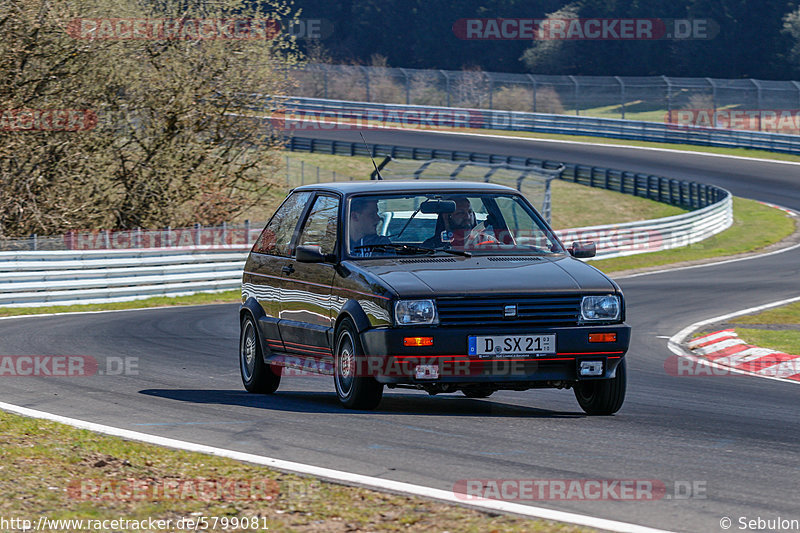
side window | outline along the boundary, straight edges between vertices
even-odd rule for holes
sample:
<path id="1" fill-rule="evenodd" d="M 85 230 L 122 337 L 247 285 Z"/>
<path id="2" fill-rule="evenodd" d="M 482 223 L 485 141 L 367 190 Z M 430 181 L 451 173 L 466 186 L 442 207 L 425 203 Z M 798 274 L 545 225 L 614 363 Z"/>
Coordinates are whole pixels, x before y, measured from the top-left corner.
<path id="1" fill-rule="evenodd" d="M 318 196 L 314 203 L 303 228 L 297 245 L 320 245 L 322 253 L 334 253 L 338 226 L 338 221 L 339 199 L 331 196 Z"/>
<path id="2" fill-rule="evenodd" d="M 293 194 L 287 198 L 264 229 L 255 244 L 253 250 L 257 253 L 284 256 L 289 256 L 289 246 L 299 219 L 312 193 L 308 192 L 302 192 Z"/>

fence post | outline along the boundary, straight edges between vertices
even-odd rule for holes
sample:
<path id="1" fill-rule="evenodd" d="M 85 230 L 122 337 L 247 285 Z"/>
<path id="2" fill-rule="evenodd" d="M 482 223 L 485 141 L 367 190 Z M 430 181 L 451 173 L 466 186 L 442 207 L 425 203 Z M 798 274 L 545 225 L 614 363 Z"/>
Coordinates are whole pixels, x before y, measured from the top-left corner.
<path id="1" fill-rule="evenodd" d="M 761 121 L 762 113 L 762 87 L 759 81 L 754 79 L 749 80 L 756 86 L 757 90 L 757 108 L 759 112 L 758 119 L 758 131 L 762 131 L 762 119 Z"/>
<path id="2" fill-rule="evenodd" d="M 366 67 L 362 66 L 361 68 L 364 73 L 365 80 L 366 96 L 366 101 L 369 102 L 371 101 L 370 92 L 370 82 L 369 71 Z"/>
<path id="3" fill-rule="evenodd" d="M 580 108 L 578 100 L 578 86 L 579 88 L 578 82 L 575 77 L 575 76 L 570 75 L 569 78 L 573 83 L 574 85 L 574 96 L 575 114 L 579 116 L 580 115 L 579 111 L 580 111 L 579 107 Z"/>
<path id="4" fill-rule="evenodd" d="M 173 246 L 172 235 L 172 230 L 171 225 L 168 225 L 165 230 L 166 232 L 166 247 L 171 247 Z"/>
<path id="5" fill-rule="evenodd" d="M 200 242 L 200 230 L 201 226 L 199 223 L 195 223 L 194 226 L 194 242 L 195 246 L 199 246 Z"/>
<path id="6" fill-rule="evenodd" d="M 537 112 L 537 82 L 534 76 L 530 74 L 528 74 L 532 84 L 532 100 L 533 107 L 532 112 L 535 113 Z"/>
<path id="7" fill-rule="evenodd" d="M 31 250 L 36 251 L 38 250 L 37 234 L 35 233 L 34 233 L 30 235 L 31 243 Z"/>
<path id="8" fill-rule="evenodd" d="M 107 249 L 111 249 L 110 236 L 111 231 L 107 229 L 105 230 L 104 231 L 104 242 L 105 246 Z"/>
<path id="9" fill-rule="evenodd" d="M 250 221 L 251 220 L 247 219 L 244 222 L 244 229 L 245 237 L 244 241 L 245 245 L 249 245 L 250 241 Z"/>
<path id="10" fill-rule="evenodd" d="M 408 74 L 404 68 L 398 68 L 404 76 L 405 80 L 405 101 L 406 105 L 410 105 L 410 79 Z"/>
<path id="11" fill-rule="evenodd" d="M 446 71 L 440 69 L 440 73 L 444 76 L 446 83 L 446 96 L 447 94 L 446 105 L 447 107 L 451 107 L 451 91 L 450 80 L 449 76 Z"/>
<path id="12" fill-rule="evenodd" d="M 323 71 L 323 81 L 324 87 L 323 94 L 325 99 L 329 98 L 328 97 L 328 68 L 324 66 Z"/>
<path id="13" fill-rule="evenodd" d="M 672 110 L 671 89 L 672 85 L 670 81 L 666 76 L 662 75 L 662 80 L 666 83 L 667 87 L 667 100 L 666 105 L 668 113 L 668 119 L 669 123 L 672 123 Z"/>
<path id="14" fill-rule="evenodd" d="M 615 76 L 615 78 L 620 85 L 620 97 L 621 117 L 624 121 L 625 117 L 625 86 L 623 80 L 619 76 Z"/>
<path id="15" fill-rule="evenodd" d="M 716 85 L 712 79 L 708 77 L 704 79 L 711 85 L 712 89 L 712 105 L 713 111 L 712 120 L 713 122 L 711 126 L 712 128 L 716 128 L 717 118 L 716 114 L 717 110 L 717 100 L 716 102 L 717 94 Z"/>
<path id="16" fill-rule="evenodd" d="M 301 169 L 301 185 L 305 184 L 304 183 L 304 161 L 302 160 L 300 161 Z"/>
<path id="17" fill-rule="evenodd" d="M 289 155 L 285 156 L 286 168 L 286 183 L 287 187 L 289 186 L 290 182 L 290 173 L 289 168 L 290 162 Z"/>
<path id="18" fill-rule="evenodd" d="M 228 244 L 226 243 L 227 233 L 227 224 L 224 220 L 221 225 L 222 226 L 221 231 L 221 241 L 223 245 Z"/>

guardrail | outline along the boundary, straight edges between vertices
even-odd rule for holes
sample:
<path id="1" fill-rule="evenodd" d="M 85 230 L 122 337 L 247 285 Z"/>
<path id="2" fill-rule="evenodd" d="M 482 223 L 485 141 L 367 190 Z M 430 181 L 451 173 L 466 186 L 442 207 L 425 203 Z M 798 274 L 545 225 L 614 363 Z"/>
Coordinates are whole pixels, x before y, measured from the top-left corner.
<path id="1" fill-rule="evenodd" d="M 0 252 L 0 307 L 27 307 L 97 303 L 132 300 L 156 296 L 174 296 L 241 288 L 241 274 L 248 250 L 260 228 L 251 229 L 248 225 L 242 239 L 226 240 L 234 234 L 226 230 L 216 241 L 213 233 L 208 235 L 211 243 L 230 243 L 217 246 L 171 246 L 182 241 L 169 232 L 156 232 L 150 237 L 136 230 L 133 241 L 139 245 L 146 242 L 169 247 L 153 248 L 103 249 Z M 698 242 L 729 227 L 732 223 L 732 198 L 729 192 L 710 185 L 618 170 L 522 157 L 385 145 L 374 145 L 293 137 L 286 141 L 291 150 L 330 153 L 344 155 L 363 155 L 511 164 L 556 169 L 563 167 L 560 179 L 696 209 L 689 213 L 655 220 L 563 230 L 556 232 L 568 244 L 576 240 L 595 240 L 598 250 L 597 260 L 673 248 Z M 105 234 L 89 234 L 69 239 L 72 247 L 112 246 L 113 239 Z M 191 232 L 189 242 L 203 242 L 195 228 Z"/>
<path id="2" fill-rule="evenodd" d="M 207 248 L 164 248 L 156 249 L 33 251 L 0 252 L 0 307 L 29 307 L 49 305 L 66 305 L 100 303 L 140 299 L 155 296 L 175 296 L 240 288 L 242 271 L 249 246 L 223 246 Z"/>
<path id="3" fill-rule="evenodd" d="M 224 246 L 208 248 L 161 248 L 157 249 L 34 251 L 0 252 L 0 307 L 34 307 L 127 301 L 156 296 L 174 296 L 239 289 L 244 263 L 250 246 Z M 729 227 L 732 222 L 732 200 L 729 194 L 722 201 L 690 213 L 655 220 L 563 230 L 555 232 L 568 244 L 576 240 L 595 240 L 598 248 L 597 259 L 609 258 L 667 249 L 698 242 Z"/>
<path id="4" fill-rule="evenodd" d="M 559 179 L 641 197 L 690 209 L 699 209 L 723 200 L 730 195 L 727 191 L 711 185 L 648 174 L 584 165 L 516 156 L 506 156 L 482 153 L 390 145 L 372 144 L 301 137 L 290 137 L 285 140 L 288 150 L 351 156 L 387 157 L 422 160 L 441 159 L 456 161 L 473 161 L 492 164 L 499 163 L 518 166 L 531 166 L 554 170 L 564 167 Z"/>
<path id="5" fill-rule="evenodd" d="M 277 119 L 282 128 L 301 132 L 308 128 L 327 129 L 317 125 L 322 121 L 330 122 L 339 121 L 342 128 L 355 121 L 363 128 L 383 124 L 395 124 L 433 129 L 440 128 L 471 128 L 591 136 L 665 143 L 673 143 L 730 148 L 746 148 L 793 154 L 800 153 L 800 135 L 724 129 L 606 118 L 496 110 L 375 103 L 296 97 L 267 100 L 269 108 L 274 112 L 276 105 L 281 107 Z"/>

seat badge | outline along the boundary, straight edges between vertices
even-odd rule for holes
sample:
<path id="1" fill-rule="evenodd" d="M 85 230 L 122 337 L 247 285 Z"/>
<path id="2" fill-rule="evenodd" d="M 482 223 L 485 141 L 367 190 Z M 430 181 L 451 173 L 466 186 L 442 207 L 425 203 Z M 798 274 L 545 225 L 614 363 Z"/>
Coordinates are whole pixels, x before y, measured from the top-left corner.
<path id="1" fill-rule="evenodd" d="M 517 305 L 506 305 L 504 308 L 504 317 L 507 318 L 512 318 L 517 316 Z"/>

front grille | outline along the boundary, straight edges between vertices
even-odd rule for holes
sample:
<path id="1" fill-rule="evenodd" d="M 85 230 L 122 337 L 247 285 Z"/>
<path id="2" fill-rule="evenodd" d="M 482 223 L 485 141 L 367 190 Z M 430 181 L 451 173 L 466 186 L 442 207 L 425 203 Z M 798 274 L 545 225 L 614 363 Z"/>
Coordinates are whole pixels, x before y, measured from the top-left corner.
<path id="1" fill-rule="evenodd" d="M 578 323 L 581 295 L 542 295 L 540 296 L 517 296 L 477 298 L 441 298 L 437 300 L 440 326 L 498 326 L 507 325 L 511 327 L 526 326 L 554 327 L 561 326 L 576 326 Z M 506 318 L 504 314 L 505 305 L 517 305 L 517 316 Z"/>

